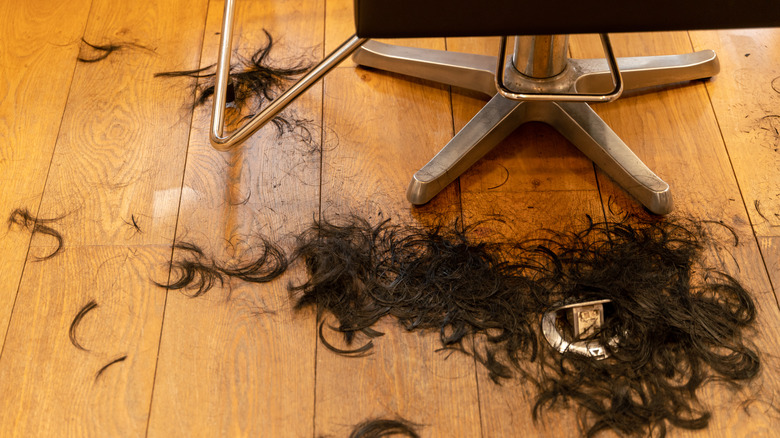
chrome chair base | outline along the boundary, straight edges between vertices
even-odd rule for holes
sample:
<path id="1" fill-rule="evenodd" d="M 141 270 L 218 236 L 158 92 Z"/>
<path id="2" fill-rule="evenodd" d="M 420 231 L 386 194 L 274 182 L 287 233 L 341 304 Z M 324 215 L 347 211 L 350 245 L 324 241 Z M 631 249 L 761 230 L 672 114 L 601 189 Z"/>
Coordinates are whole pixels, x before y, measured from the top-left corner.
<path id="1" fill-rule="evenodd" d="M 535 121 L 547 123 L 557 130 L 651 212 L 662 215 L 671 212 L 673 205 L 669 185 L 651 171 L 586 103 L 562 101 L 524 101 L 508 99 L 497 93 L 495 75 L 496 57 L 394 46 L 369 40 L 354 53 L 353 60 L 359 65 L 416 77 L 476 91 L 494 97 L 455 136 L 448 144 L 414 175 L 407 191 L 407 199 L 414 204 L 425 204 L 523 123 Z M 618 65 L 622 74 L 624 90 L 634 89 L 711 77 L 719 72 L 719 64 L 714 51 L 706 50 L 683 55 L 626 58 L 618 58 Z M 611 86 L 611 74 L 604 59 L 569 59 L 564 71 L 551 78 L 532 78 L 518 73 L 506 80 L 513 88 L 533 90 L 559 90 L 563 92 L 585 93 L 598 92 Z"/>

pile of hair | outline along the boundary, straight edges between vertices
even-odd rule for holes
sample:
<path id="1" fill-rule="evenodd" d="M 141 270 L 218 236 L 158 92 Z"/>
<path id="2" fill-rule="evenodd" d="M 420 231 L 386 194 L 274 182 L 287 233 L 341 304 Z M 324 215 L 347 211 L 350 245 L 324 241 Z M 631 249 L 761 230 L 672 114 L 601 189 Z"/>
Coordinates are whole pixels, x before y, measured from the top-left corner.
<path id="1" fill-rule="evenodd" d="M 374 225 L 354 216 L 348 223 L 339 225 L 320 221 L 300 236 L 294 258 L 304 260 L 308 273 L 308 281 L 290 288 L 298 296 L 297 307 L 315 305 L 322 316 L 324 310 L 335 316 L 339 323 L 337 328 L 350 343 L 355 334 L 370 329 L 381 317 L 394 316 L 406 330 L 436 330 L 444 348 L 468 351 L 472 343 L 464 342 L 469 335 L 484 334 L 489 346 L 484 355 L 474 351 L 495 378 L 512 376 L 505 364 L 495 358 L 500 349 L 511 364 L 519 365 L 519 356 L 524 354 L 533 360 L 537 350 L 534 315 L 539 302 L 544 299 L 544 291 L 524 264 L 506 260 L 507 245 L 501 243 L 471 242 L 467 235 L 469 228 L 456 224 L 451 227 L 439 226 L 420 228 L 391 225 L 389 219 Z"/>
<path id="2" fill-rule="evenodd" d="M 742 335 L 755 319 L 756 309 L 748 292 L 731 275 L 703 266 L 703 253 L 709 241 L 704 224 L 655 219 L 641 222 L 609 222 L 594 224 L 579 232 L 554 233 L 542 243 L 549 249 L 549 263 L 546 271 L 549 300 L 560 304 L 605 299 L 611 300 L 610 311 L 601 331 L 594 336 L 610 355 L 606 360 L 595 360 L 571 353 L 561 354 L 545 348 L 539 359 L 538 392 L 534 413 L 571 401 L 577 406 L 589 437 L 607 429 L 626 434 L 665 435 L 667 424 L 686 429 L 706 428 L 711 414 L 698 399 L 697 392 L 708 381 L 719 380 L 739 385 L 757 377 L 760 367 L 758 353 Z"/>
<path id="3" fill-rule="evenodd" d="M 437 331 L 443 348 L 473 355 L 489 372 L 494 382 L 516 377 L 536 387 L 535 418 L 549 410 L 574 404 L 580 415 L 583 432 L 590 437 L 606 429 L 623 434 L 664 436 L 668 425 L 686 429 L 706 428 L 710 414 L 698 397 L 701 387 L 712 380 L 723 381 L 738 387 L 759 375 L 759 355 L 744 337 L 757 312 L 748 292 L 733 277 L 703 265 L 703 252 L 710 243 L 703 223 L 632 217 L 614 222 L 589 223 L 581 230 L 566 232 L 544 231 L 544 236 L 531 239 L 492 238 L 489 242 L 474 237 L 475 227 L 459 223 L 427 227 L 394 225 L 388 220 L 375 224 L 354 216 L 339 223 L 320 221 L 301 234 L 291 259 L 303 261 L 308 275 L 303 282 L 289 286 L 298 307 L 316 306 L 320 325 L 320 339 L 327 348 L 348 356 L 369 354 L 374 341 L 349 349 L 336 348 L 323 337 L 325 316 L 332 315 L 348 346 L 360 333 L 372 339 L 382 334 L 372 328 L 381 318 L 393 317 L 407 330 Z M 569 352 L 559 353 L 545 341 L 539 327 L 542 315 L 564 304 L 610 299 L 603 328 L 588 338 L 603 345 L 609 356 L 602 361 Z M 193 289 L 198 296 L 227 276 L 268 281 L 282 274 L 288 258 L 266 240 L 261 257 L 247 266 L 260 275 L 243 276 L 207 260 L 195 248 L 178 247 L 196 257 L 173 266 L 180 275 L 166 287 Z"/>
<path id="4" fill-rule="evenodd" d="M 275 66 L 270 63 L 269 58 L 275 42 L 270 33 L 264 30 L 267 41 L 257 49 L 250 58 L 246 58 L 237 53 L 232 56 L 239 61 L 230 65 L 226 102 L 229 106 L 226 116 L 228 125 L 239 123 L 244 120 L 250 118 L 266 104 L 271 101 L 296 79 L 312 68 L 310 63 L 300 59 L 288 66 Z M 196 97 L 192 108 L 205 104 L 215 94 L 216 64 L 197 69 L 156 73 L 154 77 L 167 77 L 171 78 L 186 77 L 197 79 Z M 288 110 L 272 119 L 279 136 L 290 133 L 298 137 L 303 142 L 313 144 L 313 136 L 310 129 L 311 121 L 297 117 L 292 111 Z"/>
<path id="5" fill-rule="evenodd" d="M 618 222 L 589 223 L 583 230 L 565 233 L 549 231 L 545 237 L 532 240 L 505 240 L 488 243 L 473 239 L 472 227 L 460 226 L 421 228 L 390 225 L 387 220 L 375 226 L 357 217 L 343 224 L 319 222 L 301 236 L 295 257 L 304 259 L 309 276 L 306 282 L 290 287 L 299 296 L 297 306 L 317 306 L 319 316 L 327 312 L 335 316 L 347 342 L 385 316 L 394 316 L 406 330 L 437 330 L 443 347 L 473 354 L 489 371 L 494 382 L 516 376 L 537 386 L 535 417 L 547 409 L 574 403 L 579 411 L 585 434 L 592 436 L 606 428 L 624 434 L 665 435 L 667 424 L 686 429 L 706 428 L 710 414 L 697 397 L 697 391 L 707 382 L 715 379 L 737 384 L 754 378 L 760 370 L 758 354 L 743 338 L 743 332 L 755 319 L 755 307 L 748 293 L 731 276 L 700 265 L 707 235 L 701 225 L 663 220 L 628 219 Z M 539 330 L 542 314 L 564 304 L 610 299 L 605 325 L 591 338 L 599 340 L 610 355 L 603 361 L 568 352 L 560 354 L 543 341 Z M 367 353 L 369 344 L 349 352 Z"/>

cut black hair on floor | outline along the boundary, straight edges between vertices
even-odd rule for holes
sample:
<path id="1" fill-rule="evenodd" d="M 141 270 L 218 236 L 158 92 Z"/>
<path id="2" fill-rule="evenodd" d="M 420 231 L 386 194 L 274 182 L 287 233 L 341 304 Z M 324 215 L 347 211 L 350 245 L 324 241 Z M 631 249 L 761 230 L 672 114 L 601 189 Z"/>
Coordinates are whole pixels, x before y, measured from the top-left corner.
<path id="1" fill-rule="evenodd" d="M 606 360 L 594 360 L 570 353 L 561 355 L 545 348 L 539 360 L 538 395 L 534 411 L 535 416 L 547 409 L 572 401 L 578 407 L 587 435 L 592 436 L 603 430 L 635 435 L 664 436 L 668 425 L 686 429 L 706 428 L 711 414 L 697 398 L 699 389 L 709 381 L 718 380 L 738 386 L 756 377 L 761 369 L 758 353 L 742 334 L 755 320 L 756 308 L 748 292 L 730 275 L 702 265 L 702 253 L 709 240 L 703 224 L 658 220 L 640 222 L 609 222 L 594 224 L 579 232 L 555 233 L 544 243 L 551 251 L 546 276 L 551 301 L 560 304 L 610 298 L 612 310 L 602 328 L 595 336 L 610 355 Z"/>
<path id="2" fill-rule="evenodd" d="M 210 290 L 217 284 L 224 287 L 226 279 L 233 278 L 252 283 L 265 283 L 276 279 L 286 271 L 289 262 L 285 254 L 280 248 L 264 238 L 260 238 L 258 247 L 262 250 L 259 256 L 249 262 L 234 261 L 222 264 L 207 258 L 199 247 L 191 243 L 185 242 L 178 242 L 173 246 L 180 258 L 171 264 L 171 274 L 173 278 L 166 283 L 154 281 L 155 285 L 172 290 L 181 290 L 187 295 L 194 298 L 202 295 Z"/>
<path id="3" fill-rule="evenodd" d="M 424 229 L 391 225 L 387 220 L 375 226 L 357 217 L 342 224 L 319 222 L 302 235 L 294 257 L 303 259 L 309 274 L 308 281 L 290 288 L 298 297 L 297 307 L 316 306 L 321 319 L 326 312 L 334 315 L 347 343 L 385 316 L 395 317 L 406 330 L 437 330 L 443 347 L 470 353 L 487 368 L 496 383 L 515 376 L 536 386 L 535 419 L 549 410 L 574 404 L 580 415 L 584 434 L 591 437 L 606 429 L 626 435 L 664 436 L 668 426 L 690 429 L 706 428 L 711 414 L 697 396 L 703 385 L 716 379 L 738 387 L 756 377 L 760 369 L 759 355 L 742 334 L 754 322 L 756 310 L 751 297 L 733 277 L 700 264 L 708 236 L 703 226 L 692 222 L 631 218 L 618 222 L 588 223 L 583 230 L 565 233 L 548 232 L 544 238 L 486 243 L 472 239 L 472 228 L 458 224 Z M 603 299 L 611 300 L 604 326 L 591 337 L 606 347 L 609 357 L 599 360 L 553 350 L 540 335 L 541 315 L 561 305 Z M 359 348 L 364 355 L 370 345 Z"/>
<path id="4" fill-rule="evenodd" d="M 238 114 L 234 114 L 232 120 L 228 120 L 228 124 L 237 123 L 251 117 L 267 103 L 271 101 L 296 79 L 308 71 L 312 64 L 299 59 L 295 64 L 284 67 L 273 66 L 269 62 L 269 56 L 275 43 L 270 33 L 264 30 L 267 43 L 256 50 L 248 60 L 237 54 L 232 55 L 239 60 L 230 66 L 226 103 L 236 109 Z M 206 103 L 214 95 L 216 74 L 216 63 L 199 69 L 155 73 L 155 77 L 186 77 L 199 79 L 196 89 L 196 98 L 192 107 L 197 107 Z M 272 121 L 276 128 L 278 136 L 293 134 L 301 141 L 309 144 L 313 143 L 313 135 L 309 127 L 312 121 L 299 118 L 287 110 L 284 115 L 278 115 Z"/>
<path id="5" fill-rule="evenodd" d="M 533 316 L 537 300 L 528 294 L 543 294 L 534 280 L 524 274 L 522 266 L 506 262 L 499 257 L 502 252 L 499 244 L 479 243 L 472 244 L 467 237 L 467 229 L 459 225 L 449 228 L 441 226 L 425 229 L 391 225 L 389 219 L 374 226 L 357 217 L 345 224 L 317 223 L 299 238 L 299 244 L 294 257 L 304 260 L 309 276 L 305 283 L 292 286 L 291 290 L 298 295 L 297 307 L 316 306 L 320 315 L 327 311 L 334 315 L 339 323 L 337 330 L 343 332 L 348 343 L 352 341 L 354 335 L 372 327 L 379 319 L 389 315 L 395 317 L 408 330 L 437 330 L 444 348 L 465 350 L 469 344 L 463 342 L 467 336 L 482 332 L 494 349 L 503 348 L 510 362 L 517 364 L 519 354 L 526 353 L 531 360 L 535 357 L 537 345 L 533 329 Z M 503 364 L 496 362 L 490 371 L 494 374 L 509 377 Z"/>
<path id="6" fill-rule="evenodd" d="M 127 359 L 127 355 L 123 355 L 114 359 L 99 369 L 95 375 L 94 380 L 96 383 L 104 373 L 112 366 L 119 363 L 123 362 Z"/>
<path id="7" fill-rule="evenodd" d="M 405 330 L 437 331 L 443 349 L 472 355 L 498 384 L 513 377 L 533 386 L 537 394 L 532 413 L 535 419 L 559 408 L 573 407 L 578 411 L 583 435 L 594 436 L 605 430 L 633 436 L 665 436 L 668 426 L 686 429 L 706 429 L 711 413 L 698 396 L 705 383 L 725 382 L 730 389 L 740 389 L 757 376 L 761 368 L 758 353 L 746 337 L 756 317 L 756 308 L 748 292 L 732 276 L 704 265 L 703 251 L 714 243 L 706 230 L 723 226 L 735 236 L 732 245 L 739 245 L 733 230 L 717 222 L 628 217 L 620 221 L 594 222 L 589 216 L 583 229 L 565 232 L 544 231 L 535 239 L 512 239 L 496 236 L 489 241 L 475 239 L 475 227 L 458 223 L 427 227 L 394 225 L 389 219 L 375 225 L 357 216 L 338 222 L 318 221 L 300 235 L 290 260 L 303 262 L 308 275 L 304 281 L 289 286 L 297 308 L 316 307 L 321 344 L 337 354 L 354 357 L 370 354 L 376 338 L 383 335 L 372 327 L 382 318 L 393 317 Z M 190 296 L 199 296 L 231 277 L 260 283 L 278 278 L 288 266 L 288 257 L 268 240 L 261 240 L 260 256 L 252 262 L 222 265 L 206 258 L 198 247 L 181 242 L 175 246 L 183 257 L 171 267 L 177 274 L 169 283 L 158 286 L 188 290 Z M 585 339 L 603 345 L 607 358 L 598 360 L 567 351 L 562 354 L 548 344 L 540 330 L 542 316 L 562 305 L 608 299 L 603 326 Z M 359 337 L 370 340 L 355 347 L 339 348 L 326 338 L 324 330 L 327 314 L 338 322 L 332 329 L 342 334 L 348 347 Z"/>
<path id="8" fill-rule="evenodd" d="M 46 224 L 54 223 L 61 218 L 45 219 L 41 219 L 34 216 L 26 209 L 14 209 L 11 213 L 8 219 L 9 230 L 14 224 L 29 231 L 33 234 L 39 233 L 50 236 L 56 240 L 57 246 L 50 254 L 40 257 L 35 257 L 35 261 L 41 261 L 49 259 L 55 256 L 61 251 L 64 241 L 62 235 L 56 230 Z"/>
<path id="9" fill-rule="evenodd" d="M 78 339 L 76 335 L 76 330 L 84 316 L 92 310 L 98 307 L 98 305 L 95 300 L 91 300 L 84 306 L 83 306 L 74 318 L 70 326 L 69 331 L 69 338 L 74 347 L 83 351 L 90 351 L 82 346 Z"/>

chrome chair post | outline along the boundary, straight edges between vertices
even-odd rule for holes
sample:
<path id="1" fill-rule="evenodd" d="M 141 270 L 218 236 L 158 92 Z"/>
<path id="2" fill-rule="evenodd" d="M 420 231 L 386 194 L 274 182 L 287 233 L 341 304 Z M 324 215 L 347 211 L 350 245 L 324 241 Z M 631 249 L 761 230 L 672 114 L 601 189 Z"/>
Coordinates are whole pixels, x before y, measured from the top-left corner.
<path id="1" fill-rule="evenodd" d="M 519 73 L 532 78 L 542 79 L 553 77 L 563 72 L 568 63 L 568 35 L 533 35 L 531 36 L 516 36 L 512 61 L 512 66 Z"/>

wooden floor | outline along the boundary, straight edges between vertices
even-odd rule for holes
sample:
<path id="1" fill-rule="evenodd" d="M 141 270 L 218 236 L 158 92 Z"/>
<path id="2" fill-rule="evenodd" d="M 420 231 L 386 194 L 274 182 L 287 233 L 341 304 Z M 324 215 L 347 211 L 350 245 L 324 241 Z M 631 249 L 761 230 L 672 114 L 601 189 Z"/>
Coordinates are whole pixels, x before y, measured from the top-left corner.
<path id="1" fill-rule="evenodd" d="M 152 285 L 168 278 L 174 240 L 193 241 L 218 258 L 260 232 L 286 245 L 315 218 L 351 214 L 421 222 L 441 216 L 473 221 L 498 214 L 507 218 L 511 233 L 528 234 L 541 227 L 559 228 L 582 222 L 585 213 L 602 218 L 611 210 L 638 211 L 638 205 L 561 136 L 542 124 L 525 125 L 425 207 L 411 209 L 403 197 L 411 174 L 428 160 L 486 101 L 479 95 L 431 83 L 356 68 L 349 60 L 295 103 L 296 114 L 312 120 L 320 150 L 264 129 L 235 152 L 217 153 L 208 144 L 208 109 L 187 110 L 194 98 L 191 81 L 154 78 L 156 72 L 207 66 L 215 61 L 223 2 L 203 0 L 120 2 L 110 0 L 0 2 L 0 218 L 21 207 L 42 218 L 60 218 L 50 225 L 64 235 L 64 249 L 54 257 L 39 262 L 57 243 L 49 236 L 12 227 L 0 231 L 0 436 L 184 436 L 345 437 L 356 423 L 372 417 L 401 417 L 424 426 L 420 430 L 425 437 L 576 436 L 576 417 L 565 411 L 536 423 L 531 420 L 528 389 L 515 382 L 496 387 L 470 357 L 437 353 L 438 336 L 405 333 L 387 321 L 373 355 L 355 360 L 338 356 L 318 344 L 314 312 L 293 312 L 286 285 L 303 271 L 298 265 L 281 280 L 262 286 L 235 283 L 194 300 Z M 652 169 L 672 185 L 677 215 L 725 222 L 739 233 L 739 247 L 712 251 L 714 260 L 754 292 L 760 314 L 755 343 L 767 356 L 762 380 L 755 386 L 771 399 L 778 389 L 780 242 L 780 29 L 613 35 L 618 56 L 684 53 L 709 47 L 719 53 L 722 71 L 715 79 L 639 92 L 594 108 Z M 278 39 L 274 57 L 279 63 L 329 52 L 353 32 L 351 0 L 281 0 L 272 2 L 239 2 L 236 46 L 245 54 L 264 41 L 263 27 Z M 761 401 L 742 409 L 720 388 L 702 395 L 715 409 L 711 428 L 699 433 L 674 431 L 673 436 L 767 436 L 780 425 L 775 411 Z M 494 39 L 432 39 L 401 42 L 424 47 L 493 54 Z M 90 56 L 81 38 L 95 44 L 136 43 L 96 63 L 76 63 L 79 54 Z M 600 56 L 595 37 L 572 38 L 573 57 Z M 79 324 L 77 336 L 85 351 L 72 346 L 68 329 L 77 312 L 93 299 L 97 305 Z"/>

